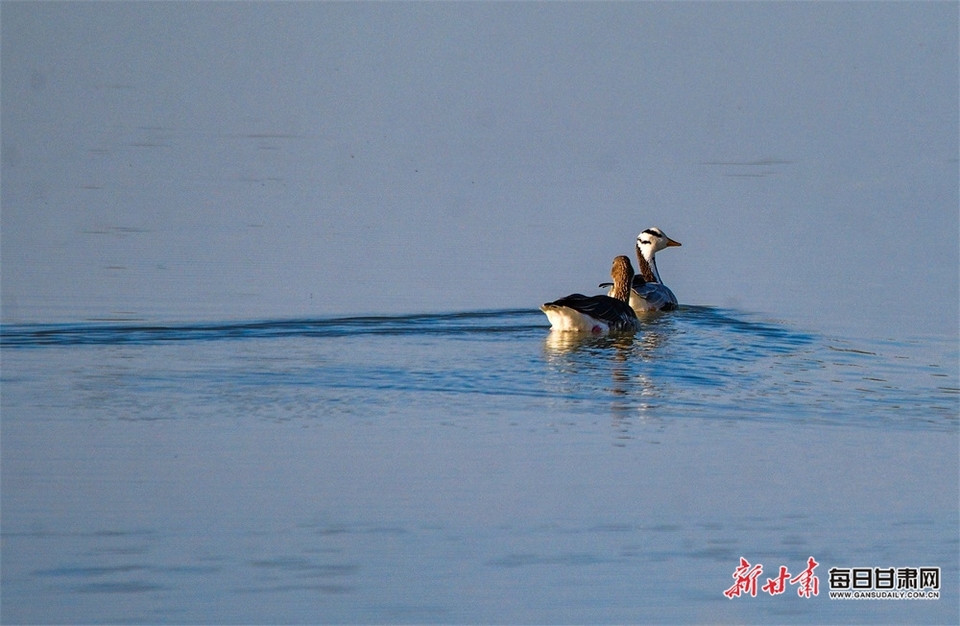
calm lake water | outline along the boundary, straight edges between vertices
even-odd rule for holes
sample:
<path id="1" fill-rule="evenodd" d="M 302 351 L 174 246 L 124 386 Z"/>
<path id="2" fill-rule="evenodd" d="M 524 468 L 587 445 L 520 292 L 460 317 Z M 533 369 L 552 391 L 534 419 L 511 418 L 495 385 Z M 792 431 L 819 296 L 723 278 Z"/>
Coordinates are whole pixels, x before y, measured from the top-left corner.
<path id="1" fill-rule="evenodd" d="M 958 2 L 781 3 L 20 2 L 0 1 L 0 180 L 0 493 L 0 623 L 959 623 L 960 553 L 958 303 L 960 299 Z M 593 293 L 617 254 L 632 254 L 637 233 L 654 225 L 684 245 L 658 256 L 659 271 L 683 306 L 628 337 L 584 338 L 552 335 L 538 305 L 573 292 Z M 939 600 L 830 600 L 830 570 L 940 568 Z M 798 581 L 774 596 L 761 588 L 781 570 L 800 577 L 812 556 L 819 594 L 800 598 Z M 756 596 L 727 597 L 741 558 L 762 567 Z"/>
<path id="2" fill-rule="evenodd" d="M 3 606 L 3 623 L 237 623 L 398 622 L 515 623 L 764 622 L 955 623 L 958 618 L 958 404 L 957 347 L 954 340 L 872 341 L 823 335 L 733 310 L 690 306 L 649 320 L 636 336 L 581 337 L 551 333 L 540 311 L 514 310 L 428 315 L 140 326 L 129 324 L 6 325 L 3 329 Z M 827 593 L 830 567 L 941 567 L 941 598 L 923 601 L 831 600 Z M 792 585 L 781 595 L 724 597 L 740 558 L 763 565 L 761 585 L 783 565 L 798 575 L 812 555 L 818 562 L 819 596 L 801 599 Z"/>

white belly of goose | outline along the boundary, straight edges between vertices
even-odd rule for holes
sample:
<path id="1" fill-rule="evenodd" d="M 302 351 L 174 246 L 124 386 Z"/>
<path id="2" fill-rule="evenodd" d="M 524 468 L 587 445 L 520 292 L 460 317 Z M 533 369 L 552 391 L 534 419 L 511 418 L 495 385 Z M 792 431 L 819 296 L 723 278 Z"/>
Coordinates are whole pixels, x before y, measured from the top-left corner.
<path id="1" fill-rule="evenodd" d="M 596 334 L 601 334 L 609 332 L 610 328 L 609 324 L 568 307 L 545 304 L 541 308 L 550 322 L 552 330 L 568 332 L 580 332 Z"/>

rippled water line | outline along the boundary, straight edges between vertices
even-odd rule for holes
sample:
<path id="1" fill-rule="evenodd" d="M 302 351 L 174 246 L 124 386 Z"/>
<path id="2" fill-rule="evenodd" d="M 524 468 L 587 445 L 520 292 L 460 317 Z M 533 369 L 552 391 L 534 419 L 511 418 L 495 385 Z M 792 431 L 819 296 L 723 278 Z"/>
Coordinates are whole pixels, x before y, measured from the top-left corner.
<path id="1" fill-rule="evenodd" d="M 499 333 L 548 328 L 548 323 L 540 311 L 531 309 L 499 310 L 389 316 L 371 316 L 213 323 L 156 325 L 83 323 L 71 324 L 25 324 L 0 326 L 0 347 L 27 347 L 85 345 L 144 344 L 178 341 L 201 341 L 296 337 L 332 337 L 366 334 L 402 335 L 410 333 L 423 334 Z M 734 313 L 710 307 L 686 306 L 674 314 L 645 318 L 642 332 L 670 332 L 678 319 L 700 326 L 720 326 L 730 333 L 733 344 L 737 335 L 759 337 L 781 344 L 782 350 L 809 342 L 811 336 L 772 324 L 746 321 Z M 584 339 L 573 336 L 572 341 Z"/>
<path id="2" fill-rule="evenodd" d="M 540 312 L 526 309 L 391 316 L 369 316 L 322 319 L 276 320 L 229 323 L 155 325 L 111 324 L 49 324 L 3 325 L 0 329 L 0 347 L 28 347 L 66 345 L 145 344 L 178 341 L 199 341 L 297 337 L 334 337 L 348 335 L 371 334 L 401 335 L 409 333 L 426 334 L 441 334 L 507 332 L 536 327 L 543 324 L 521 323 L 517 320 L 540 318 Z"/>

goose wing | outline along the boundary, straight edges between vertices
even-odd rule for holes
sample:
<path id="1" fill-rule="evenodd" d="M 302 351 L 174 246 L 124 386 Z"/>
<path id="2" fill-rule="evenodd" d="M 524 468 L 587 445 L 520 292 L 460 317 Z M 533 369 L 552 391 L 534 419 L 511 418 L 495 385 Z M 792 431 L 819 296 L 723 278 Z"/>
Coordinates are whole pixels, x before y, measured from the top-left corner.
<path id="1" fill-rule="evenodd" d="M 671 290 L 662 283 L 648 282 L 639 274 L 634 277 L 632 284 L 632 289 L 635 294 L 646 302 L 647 307 L 646 310 L 655 310 L 670 311 L 678 308 L 678 300 Z M 609 282 L 599 284 L 599 288 L 612 288 L 613 284 Z"/>
<path id="2" fill-rule="evenodd" d="M 639 287 L 634 285 L 633 289 L 636 294 L 647 302 L 649 306 L 657 310 L 663 310 L 667 311 L 676 309 L 678 305 L 677 299 L 671 290 L 661 283 L 650 283 L 648 282 Z"/>
<path id="3" fill-rule="evenodd" d="M 595 319 L 610 323 L 621 323 L 627 320 L 636 319 L 635 313 L 628 305 L 621 301 L 605 295 L 587 296 L 580 294 L 572 294 L 553 302 L 545 303 L 545 307 L 553 306 L 570 308 Z"/>

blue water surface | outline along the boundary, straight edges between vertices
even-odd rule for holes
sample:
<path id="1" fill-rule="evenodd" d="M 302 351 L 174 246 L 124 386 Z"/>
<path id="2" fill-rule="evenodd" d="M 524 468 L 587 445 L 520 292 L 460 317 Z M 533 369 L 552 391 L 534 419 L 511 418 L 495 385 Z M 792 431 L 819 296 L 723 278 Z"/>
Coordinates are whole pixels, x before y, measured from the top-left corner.
<path id="1" fill-rule="evenodd" d="M 0 110 L 0 623 L 559 623 L 959 623 L 958 303 L 960 299 L 958 2 L 772 3 L 0 2 Z M 551 334 L 538 305 L 572 292 L 593 293 L 617 255 L 633 255 L 637 234 L 654 225 L 681 243 L 657 255 L 658 271 L 684 306 L 630 336 L 578 337 Z M 840 601 L 827 595 L 830 568 L 941 568 L 941 597 L 935 601 Z M 820 593 L 725 597 L 741 558 L 763 567 L 759 586 L 784 567 L 796 576 L 814 556 Z"/>
<path id="2" fill-rule="evenodd" d="M 593 336 L 551 333 L 541 312 L 526 310 L 192 324 L 92 323 L 2 327 L 3 494 L 2 618 L 5 623 L 65 622 L 340 623 L 428 622 L 463 623 L 754 622 L 951 623 L 957 620 L 957 474 L 957 461 L 958 395 L 956 346 L 949 340 L 884 341 L 828 337 L 736 310 L 686 306 L 675 314 L 650 317 L 637 335 Z M 941 567 L 940 600 L 839 601 L 826 596 L 830 567 Z M 724 597 L 741 556 L 764 567 L 760 585 L 782 565 L 799 574 L 811 555 L 818 561 L 819 596 Z"/>

